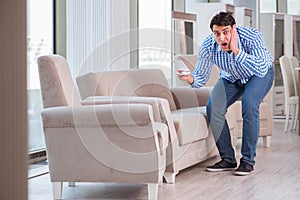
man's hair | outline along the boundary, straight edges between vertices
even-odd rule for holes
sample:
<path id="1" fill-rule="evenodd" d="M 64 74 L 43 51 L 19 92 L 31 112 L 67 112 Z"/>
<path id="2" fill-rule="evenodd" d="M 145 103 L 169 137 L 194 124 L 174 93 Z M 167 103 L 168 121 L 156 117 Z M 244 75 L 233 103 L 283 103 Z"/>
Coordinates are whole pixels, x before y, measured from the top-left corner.
<path id="1" fill-rule="evenodd" d="M 210 27 L 212 31 L 213 25 L 222 26 L 226 26 L 230 25 L 231 27 L 235 24 L 236 24 L 235 20 L 232 16 L 232 15 L 226 12 L 222 12 L 222 11 L 220 12 L 213 17 L 210 23 Z"/>

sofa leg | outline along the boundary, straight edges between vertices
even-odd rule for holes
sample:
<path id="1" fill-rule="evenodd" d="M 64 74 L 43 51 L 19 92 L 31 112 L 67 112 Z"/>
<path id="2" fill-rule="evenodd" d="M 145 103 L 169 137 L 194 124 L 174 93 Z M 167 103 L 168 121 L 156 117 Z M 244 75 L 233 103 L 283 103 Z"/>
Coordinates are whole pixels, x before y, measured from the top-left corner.
<path id="1" fill-rule="evenodd" d="M 53 195 L 53 199 L 56 200 L 62 199 L 62 192 L 63 182 L 52 182 Z"/>
<path id="2" fill-rule="evenodd" d="M 263 144 L 265 148 L 269 148 L 271 144 L 271 136 L 263 136 Z"/>
<path id="3" fill-rule="evenodd" d="M 149 183 L 148 186 L 148 200 L 157 200 L 158 192 L 158 184 Z"/>
<path id="4" fill-rule="evenodd" d="M 75 182 L 69 182 L 68 185 L 70 187 L 75 187 Z"/>
<path id="5" fill-rule="evenodd" d="M 172 184 L 175 183 L 175 176 L 179 173 L 177 172 L 172 173 L 170 172 L 165 172 L 164 175 L 164 177 L 166 181 L 168 184 Z"/>

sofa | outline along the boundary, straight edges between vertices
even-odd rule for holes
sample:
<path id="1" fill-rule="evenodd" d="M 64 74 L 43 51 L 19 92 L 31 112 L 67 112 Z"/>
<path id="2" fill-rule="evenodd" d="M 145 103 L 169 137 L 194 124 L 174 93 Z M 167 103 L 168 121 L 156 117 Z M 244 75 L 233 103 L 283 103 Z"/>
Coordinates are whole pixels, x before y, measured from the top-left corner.
<path id="1" fill-rule="evenodd" d="M 210 92 L 209 88 L 170 87 L 163 73 L 160 69 L 135 69 L 131 70 L 118 70 L 112 71 L 92 72 L 80 75 L 76 79 L 77 84 L 82 102 L 90 102 L 94 100 L 98 103 L 102 99 L 104 103 L 120 103 L 124 102 L 143 103 L 148 102 L 158 106 L 158 117 L 155 119 L 167 124 L 169 132 L 169 142 L 167 150 L 167 165 L 164 177 L 167 183 L 174 183 L 176 175 L 182 170 L 214 156 L 218 154 L 214 139 L 209 127 L 206 116 L 206 103 Z M 236 133 L 236 122 L 234 110 L 230 110 L 227 117 L 229 126 L 232 134 L 232 142 L 235 143 Z M 110 101 L 107 97 L 111 97 Z"/>

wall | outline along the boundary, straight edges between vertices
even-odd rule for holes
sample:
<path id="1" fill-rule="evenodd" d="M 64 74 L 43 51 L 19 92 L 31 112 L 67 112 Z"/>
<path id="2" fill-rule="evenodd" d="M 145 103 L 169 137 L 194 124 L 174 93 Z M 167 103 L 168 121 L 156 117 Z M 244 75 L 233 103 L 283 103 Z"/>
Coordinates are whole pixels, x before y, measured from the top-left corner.
<path id="1" fill-rule="evenodd" d="M 27 68 L 26 61 L 27 54 L 26 33 L 26 1 L 22 0 L 0 0 L 0 42 L 1 46 L 0 51 L 1 69 L 0 78 L 0 91 L 1 95 L 0 102 L 0 158 L 1 162 L 0 167 L 0 200 L 27 200 L 27 111 L 26 78 L 26 72 Z"/>

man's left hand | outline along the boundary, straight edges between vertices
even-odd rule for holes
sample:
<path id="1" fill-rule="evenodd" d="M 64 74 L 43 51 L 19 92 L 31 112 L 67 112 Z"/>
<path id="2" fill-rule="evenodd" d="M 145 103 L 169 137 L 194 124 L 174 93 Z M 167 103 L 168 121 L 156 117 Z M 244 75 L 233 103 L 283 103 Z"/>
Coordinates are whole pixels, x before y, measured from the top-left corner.
<path id="1" fill-rule="evenodd" d="M 231 31 L 231 37 L 230 48 L 235 55 L 236 56 L 237 56 L 240 50 L 238 46 L 238 39 L 239 37 L 237 32 L 236 25 L 233 25 Z"/>

